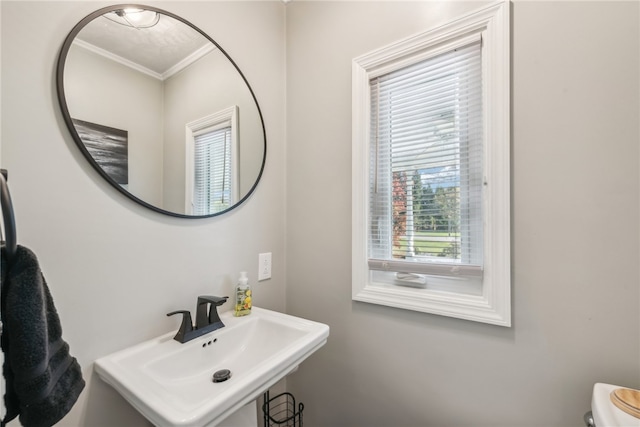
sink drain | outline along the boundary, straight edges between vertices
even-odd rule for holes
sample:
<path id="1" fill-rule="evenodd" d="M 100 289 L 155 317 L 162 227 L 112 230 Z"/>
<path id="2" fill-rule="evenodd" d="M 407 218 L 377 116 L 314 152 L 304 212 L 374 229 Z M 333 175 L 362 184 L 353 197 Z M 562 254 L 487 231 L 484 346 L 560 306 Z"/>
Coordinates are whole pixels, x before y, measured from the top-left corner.
<path id="1" fill-rule="evenodd" d="M 227 369 L 223 369 L 218 371 L 213 374 L 213 382 L 216 383 L 223 382 L 227 380 L 231 377 L 231 371 Z"/>

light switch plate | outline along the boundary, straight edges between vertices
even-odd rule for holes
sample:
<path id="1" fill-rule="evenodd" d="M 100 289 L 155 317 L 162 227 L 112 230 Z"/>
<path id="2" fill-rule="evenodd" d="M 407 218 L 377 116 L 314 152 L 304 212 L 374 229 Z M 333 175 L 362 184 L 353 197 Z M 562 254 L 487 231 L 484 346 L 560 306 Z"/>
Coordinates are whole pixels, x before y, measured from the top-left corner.
<path id="1" fill-rule="evenodd" d="M 260 253 L 259 256 L 259 262 L 258 281 L 266 280 L 271 278 L 272 262 L 272 253 Z"/>

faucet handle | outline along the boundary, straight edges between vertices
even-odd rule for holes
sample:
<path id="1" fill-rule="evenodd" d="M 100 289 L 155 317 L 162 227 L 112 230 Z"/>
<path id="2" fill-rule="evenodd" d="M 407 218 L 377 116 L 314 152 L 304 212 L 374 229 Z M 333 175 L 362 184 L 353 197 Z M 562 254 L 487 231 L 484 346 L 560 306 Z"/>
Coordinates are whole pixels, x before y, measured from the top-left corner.
<path id="1" fill-rule="evenodd" d="M 203 295 L 198 297 L 198 304 L 205 303 L 205 302 L 213 304 L 215 306 L 219 306 L 225 303 L 229 297 L 228 296 L 220 297 L 207 295 Z"/>
<path id="2" fill-rule="evenodd" d="M 229 297 L 225 296 L 226 297 L 213 297 L 212 303 L 212 307 L 210 309 L 208 319 L 209 324 L 218 324 L 225 326 L 220 319 L 218 312 L 216 307 L 223 305 L 227 301 Z"/>
<path id="3" fill-rule="evenodd" d="M 212 322 L 219 321 L 216 308 L 215 307 L 222 305 L 227 301 L 228 297 L 221 297 L 205 295 L 201 296 L 198 296 L 197 300 L 196 319 L 196 330 L 210 325 Z M 212 307 L 208 307 L 210 303 Z"/>
<path id="4" fill-rule="evenodd" d="M 197 297 L 196 320 L 196 329 L 200 329 L 207 326 L 211 324 L 212 314 L 214 312 L 214 318 L 217 317 L 215 307 L 219 306 L 225 303 L 228 297 L 219 297 L 206 295 L 202 295 Z M 208 305 L 211 304 L 211 307 Z"/>
<path id="5" fill-rule="evenodd" d="M 193 326 L 190 312 L 186 310 L 178 310 L 168 313 L 167 312 L 167 316 L 171 316 L 177 314 L 183 314 L 182 322 L 179 329 L 174 338 L 176 340 L 182 343 L 185 342 L 185 335 L 193 330 Z"/>

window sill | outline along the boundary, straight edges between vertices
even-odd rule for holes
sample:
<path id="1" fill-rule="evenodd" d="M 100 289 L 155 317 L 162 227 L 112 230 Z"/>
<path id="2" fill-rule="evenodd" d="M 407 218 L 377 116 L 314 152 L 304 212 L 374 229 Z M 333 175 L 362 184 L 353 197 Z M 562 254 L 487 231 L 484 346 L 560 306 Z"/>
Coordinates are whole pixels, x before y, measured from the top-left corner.
<path id="1" fill-rule="evenodd" d="M 429 289 L 420 289 L 383 284 L 371 283 L 352 295 L 353 300 L 409 310 L 429 313 L 507 327 L 511 326 L 509 301 L 500 301 L 492 300 L 489 295 L 475 295 Z"/>

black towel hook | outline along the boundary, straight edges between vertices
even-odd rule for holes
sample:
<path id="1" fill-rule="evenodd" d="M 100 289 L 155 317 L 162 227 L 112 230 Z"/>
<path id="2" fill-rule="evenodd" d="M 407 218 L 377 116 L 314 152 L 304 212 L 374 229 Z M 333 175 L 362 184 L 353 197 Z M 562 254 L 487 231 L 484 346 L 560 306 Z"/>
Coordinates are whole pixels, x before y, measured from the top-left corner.
<path id="1" fill-rule="evenodd" d="M 17 249 L 16 227 L 14 213 L 9 190 L 7 183 L 8 177 L 8 173 L 6 169 L 0 169 L 0 201 L 5 232 L 6 236 L 5 245 L 7 260 L 11 260 L 16 253 Z"/>

